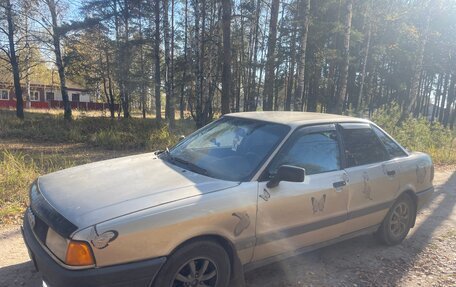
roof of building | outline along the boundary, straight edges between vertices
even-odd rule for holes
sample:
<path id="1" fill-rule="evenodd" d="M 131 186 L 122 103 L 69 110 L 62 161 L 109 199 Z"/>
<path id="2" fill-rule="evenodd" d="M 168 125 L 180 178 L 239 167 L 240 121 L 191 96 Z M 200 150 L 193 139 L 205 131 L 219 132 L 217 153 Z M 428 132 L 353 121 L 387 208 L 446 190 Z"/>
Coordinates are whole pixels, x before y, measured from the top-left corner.
<path id="1" fill-rule="evenodd" d="M 258 112 L 247 112 L 233 113 L 226 115 L 229 116 L 252 119 L 264 121 L 284 124 L 296 126 L 295 125 L 323 123 L 346 122 L 368 122 L 368 120 L 352 117 L 340 115 L 322 113 L 302 112 L 278 111 L 260 111 Z"/>

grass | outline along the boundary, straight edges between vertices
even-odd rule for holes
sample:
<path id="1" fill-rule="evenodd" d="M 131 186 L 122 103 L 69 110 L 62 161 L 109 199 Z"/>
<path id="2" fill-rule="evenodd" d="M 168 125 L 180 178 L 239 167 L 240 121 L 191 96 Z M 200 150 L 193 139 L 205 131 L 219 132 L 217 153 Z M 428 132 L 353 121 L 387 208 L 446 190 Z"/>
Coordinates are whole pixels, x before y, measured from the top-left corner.
<path id="1" fill-rule="evenodd" d="M 25 120 L 18 120 L 12 111 L 0 110 L 0 224 L 17 222 L 26 206 L 28 198 L 28 187 L 39 175 L 90 162 L 161 149 L 174 145 L 181 135 L 186 135 L 192 132 L 195 128 L 193 120 L 178 120 L 174 129 L 170 130 L 164 122 L 160 123 L 154 119 L 133 118 L 129 119 L 112 119 L 84 113 L 76 113 L 74 120 L 69 123 L 63 120 L 61 113 L 26 112 Z"/>
<path id="2" fill-rule="evenodd" d="M 424 118 L 414 119 L 416 118 L 408 118 L 398 125 L 395 123 L 399 122 L 400 112 L 398 105 L 392 105 L 387 109 L 380 109 L 373 115 L 372 120 L 384 129 L 400 143 L 411 151 L 419 151 L 427 153 L 432 157 L 434 163 L 438 165 L 449 165 L 456 164 L 456 132 L 449 129 L 445 128 L 439 123 L 432 123 Z"/>

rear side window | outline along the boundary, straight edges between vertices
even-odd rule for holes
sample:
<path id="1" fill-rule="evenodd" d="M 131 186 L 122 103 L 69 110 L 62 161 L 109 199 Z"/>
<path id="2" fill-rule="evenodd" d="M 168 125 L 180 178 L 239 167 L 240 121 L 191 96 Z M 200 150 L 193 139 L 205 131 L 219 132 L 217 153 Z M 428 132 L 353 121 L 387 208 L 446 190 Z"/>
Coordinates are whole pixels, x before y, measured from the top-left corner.
<path id="1" fill-rule="evenodd" d="M 407 155 L 398 144 L 395 143 L 392 139 L 379 129 L 377 127 L 373 126 L 372 127 L 373 129 L 376 134 L 385 147 L 389 154 L 391 158 L 403 157 Z"/>
<path id="2" fill-rule="evenodd" d="M 305 130 L 301 130 L 294 133 L 274 159 L 268 170 L 270 176 L 275 174 L 280 166 L 285 165 L 295 166 L 304 168 L 308 175 L 321 173 L 338 170 L 340 169 L 340 162 L 339 149 L 337 139 L 337 134 L 335 130 L 330 130 L 318 132 L 306 133 Z"/>
<path id="3" fill-rule="evenodd" d="M 351 167 L 369 164 L 384 161 L 390 159 L 385 149 L 385 148 L 371 128 L 367 126 L 366 128 L 342 128 L 342 133 L 345 150 L 345 155 L 347 162 L 347 167 Z"/>

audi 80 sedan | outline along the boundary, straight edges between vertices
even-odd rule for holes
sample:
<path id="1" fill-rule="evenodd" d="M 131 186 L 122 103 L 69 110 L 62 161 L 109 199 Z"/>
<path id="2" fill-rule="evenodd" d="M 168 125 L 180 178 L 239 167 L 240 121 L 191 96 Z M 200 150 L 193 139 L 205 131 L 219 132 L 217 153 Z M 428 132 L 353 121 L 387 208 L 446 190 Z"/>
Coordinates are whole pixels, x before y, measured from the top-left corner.
<path id="1" fill-rule="evenodd" d="M 32 260 L 42 275 L 44 286 L 88 287 L 95 286 L 212 286 L 219 287 L 243 285 L 243 271 L 339 241 L 372 232 L 385 245 L 399 244 L 414 225 L 417 211 L 433 194 L 433 165 L 430 157 L 424 153 L 409 152 L 378 126 L 368 120 L 328 114 L 293 112 L 248 112 L 227 115 L 195 132 L 170 149 L 83 165 L 39 177 L 30 189 L 30 205 L 24 216 L 23 235 Z"/>

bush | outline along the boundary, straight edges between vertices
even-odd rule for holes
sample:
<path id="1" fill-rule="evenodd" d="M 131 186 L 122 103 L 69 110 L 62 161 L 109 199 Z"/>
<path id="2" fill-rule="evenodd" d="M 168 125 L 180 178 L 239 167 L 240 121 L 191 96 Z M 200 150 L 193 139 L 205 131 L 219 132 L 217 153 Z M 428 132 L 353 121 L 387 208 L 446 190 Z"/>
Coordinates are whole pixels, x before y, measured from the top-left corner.
<path id="1" fill-rule="evenodd" d="M 399 106 L 395 104 L 387 108 L 379 109 L 373 115 L 372 120 L 386 131 L 405 147 L 412 151 L 419 151 L 429 153 L 436 164 L 452 164 L 456 163 L 456 155 L 455 134 L 449 129 L 444 128 L 440 123 L 431 123 L 425 118 L 414 119 L 410 117 L 404 120 L 401 124 L 397 125 L 400 118 L 401 112 Z"/>

